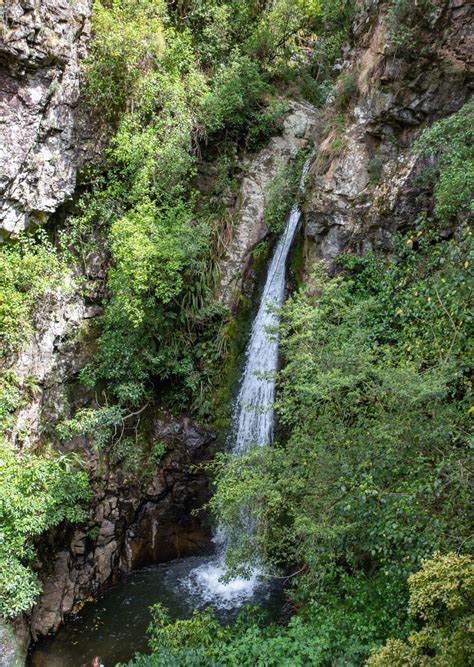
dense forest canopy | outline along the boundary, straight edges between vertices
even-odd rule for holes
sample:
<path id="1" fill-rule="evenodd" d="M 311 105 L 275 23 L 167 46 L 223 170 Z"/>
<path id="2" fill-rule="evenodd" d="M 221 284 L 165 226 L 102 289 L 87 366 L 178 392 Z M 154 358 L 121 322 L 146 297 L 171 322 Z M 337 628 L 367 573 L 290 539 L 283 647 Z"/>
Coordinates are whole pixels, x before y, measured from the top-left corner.
<path id="1" fill-rule="evenodd" d="M 151 656 L 136 656 L 136 667 L 174 665 L 468 665 L 474 652 L 470 631 L 474 590 L 470 472 L 472 464 L 472 269 L 474 265 L 472 229 L 474 166 L 472 101 L 455 113 L 423 129 L 409 153 L 425 165 L 419 177 L 431 199 L 394 239 L 389 256 L 367 252 L 338 256 L 336 277 L 318 263 L 285 303 L 279 330 L 283 363 L 277 379 L 278 430 L 274 446 L 253 448 L 237 462 L 221 452 L 207 468 L 216 488 L 208 507 L 232 538 L 227 560 L 230 575 L 247 571 L 256 563 L 271 576 L 286 577 L 290 614 L 280 623 L 267 623 L 262 610 L 244 608 L 234 625 L 221 624 L 211 610 L 177 623 L 157 604 L 149 632 Z M 36 389 L 7 370 L 0 373 L 0 614 L 11 618 L 32 605 L 40 589 L 34 570 L 36 536 L 64 521 L 84 521 L 89 491 L 86 473 L 77 458 L 57 453 L 61 444 L 78 435 L 88 435 L 97 449 L 139 470 L 148 461 L 146 444 L 126 431 L 125 421 L 159 395 L 172 410 L 186 410 L 211 424 L 215 417 L 225 364 L 232 355 L 235 318 L 216 297 L 222 248 L 219 225 L 225 210 L 225 192 L 236 188 L 237 155 L 259 150 L 277 130 L 289 94 L 321 106 L 332 103 L 343 117 L 357 82 L 333 67 L 349 40 L 354 4 L 351 0 L 175 0 L 95 0 L 92 18 L 92 36 L 83 70 L 88 106 L 103 121 L 108 143 L 101 162 L 83 174 L 73 213 L 52 241 L 44 231 L 29 231 L 0 247 L 0 353 L 8 360 L 31 336 L 37 300 L 80 281 L 78 269 L 97 244 L 105 246 L 110 262 L 95 355 L 81 371 L 81 383 L 92 392 L 105 398 L 63 420 L 40 450 L 17 455 L 9 441 L 15 413 Z M 387 1 L 385 23 L 394 50 L 411 49 L 421 17 L 438 3 Z M 282 168 L 269 190 L 266 218 L 272 232 L 279 230 L 296 191 L 295 170 Z M 203 158 L 214 164 L 217 176 L 210 193 L 199 190 L 198 164 Z M 243 534 L 241 505 L 252 511 L 256 531 Z"/>

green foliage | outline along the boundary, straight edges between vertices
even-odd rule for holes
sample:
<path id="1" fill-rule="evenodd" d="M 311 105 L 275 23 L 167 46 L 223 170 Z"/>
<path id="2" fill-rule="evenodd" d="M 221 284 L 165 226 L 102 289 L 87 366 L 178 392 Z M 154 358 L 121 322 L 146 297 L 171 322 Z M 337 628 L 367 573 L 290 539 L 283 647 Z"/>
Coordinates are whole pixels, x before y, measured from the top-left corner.
<path id="1" fill-rule="evenodd" d="M 334 107 L 340 112 L 345 110 L 354 98 L 358 90 L 358 72 L 354 69 L 353 71 L 343 74 L 340 78 L 337 84 L 334 100 Z"/>
<path id="2" fill-rule="evenodd" d="M 441 7 L 446 4 L 446 0 L 420 0 L 416 3 L 411 0 L 390 0 L 385 19 L 388 31 L 388 35 L 395 53 L 407 58 L 411 58 L 420 54 L 419 39 L 419 32 L 422 27 L 429 28 L 430 21 L 436 11 Z"/>
<path id="3" fill-rule="evenodd" d="M 250 119 L 250 125 L 246 139 L 246 146 L 251 150 L 255 150 L 273 135 L 277 134 L 278 131 L 282 129 L 282 125 L 280 121 L 282 114 L 289 110 L 289 104 L 284 100 L 272 100 L 264 110 L 255 112 Z"/>
<path id="4" fill-rule="evenodd" d="M 97 451 L 107 454 L 110 465 L 120 467 L 122 472 L 129 473 L 136 479 L 137 477 L 143 482 L 151 470 L 147 463 L 153 467 L 158 466 L 167 449 L 166 443 L 161 441 L 150 443 L 144 431 L 139 428 L 140 424 L 139 418 L 146 408 L 147 404 L 138 410 L 129 413 L 121 406 L 116 404 L 90 408 L 84 408 L 77 411 L 73 418 L 64 420 L 57 425 L 56 432 L 60 440 L 67 441 L 80 436 Z"/>
<path id="5" fill-rule="evenodd" d="M 342 46 L 349 41 L 351 24 L 355 3 L 351 0 L 334 0 L 330 2 L 323 2 L 319 4 L 320 14 L 315 32 L 317 36 L 316 42 L 312 50 L 311 59 L 306 68 L 301 71 L 303 93 L 307 96 L 310 101 L 317 105 L 324 105 L 333 87 L 333 81 L 335 73 L 334 64 L 341 55 Z"/>
<path id="6" fill-rule="evenodd" d="M 191 619 L 172 622 L 165 609 L 158 605 L 152 609 L 153 621 L 149 629 L 152 656 L 138 656 L 129 664 L 138 667 L 161 667 L 175 665 L 223 666 L 244 665 L 278 666 L 289 665 L 320 664 L 326 647 L 326 639 L 323 633 L 314 634 L 314 628 L 304 624 L 297 616 L 292 618 L 287 628 L 276 625 L 263 625 L 261 614 L 254 609 L 243 608 L 234 625 L 224 625 L 217 620 L 211 610 L 195 614 Z"/>
<path id="7" fill-rule="evenodd" d="M 83 370 L 82 379 L 90 386 L 105 382 L 110 396 L 123 407 L 143 404 L 152 386 L 151 377 L 156 376 L 161 380 L 173 378 L 180 387 L 178 402 L 203 399 L 210 382 L 213 359 L 223 352 L 220 331 L 224 312 L 211 298 L 217 277 L 216 262 L 212 255 L 212 227 L 208 220 L 196 220 L 196 198 L 191 187 L 194 170 L 193 148 L 203 123 L 204 103 L 209 93 L 207 83 L 197 67 L 190 36 L 187 32 L 179 32 L 168 24 L 162 32 L 159 57 L 148 58 L 146 15 L 156 11 L 163 19 L 161 3 L 138 3 L 137 9 L 126 3 L 116 2 L 106 11 L 113 16 L 118 15 L 117 31 L 121 32 L 120 21 L 125 12 L 132 13 L 133 35 L 143 35 L 135 44 L 147 64 L 133 84 L 120 83 L 127 98 L 106 158 L 107 175 L 97 179 L 92 195 L 83 199 L 83 210 L 78 222 L 105 221 L 112 261 L 108 277 L 109 301 L 103 318 L 98 354 L 94 362 Z M 98 49 L 102 48 L 103 31 L 108 26 L 99 22 L 96 26 L 95 40 Z M 127 59 L 129 55 L 125 50 L 119 57 Z M 97 85 L 107 82 L 99 76 Z M 116 49 L 123 48 L 119 37 Z"/>
<path id="8" fill-rule="evenodd" d="M 305 152 L 300 152 L 292 164 L 284 164 L 280 165 L 277 171 L 265 188 L 265 221 L 269 229 L 273 232 L 281 232 L 284 226 L 285 221 L 298 194 L 298 188 L 301 177 L 302 164 L 306 156 Z"/>
<path id="9" fill-rule="evenodd" d="M 167 304 L 182 291 L 183 283 L 182 275 L 186 260 L 190 260 L 189 245 L 192 245 L 192 228 L 187 217 L 188 213 L 183 205 L 178 208 L 165 210 L 162 214 L 150 201 L 141 205 L 113 223 L 110 231 L 111 248 L 115 264 L 109 275 L 109 285 L 114 297 L 114 307 L 123 312 L 135 328 L 143 321 L 149 300 L 163 304 Z"/>
<path id="10" fill-rule="evenodd" d="M 215 67 L 228 58 L 236 45 L 242 44 L 247 40 L 253 29 L 260 13 L 261 8 L 252 0 L 236 0 L 231 3 L 220 0 L 190 0 L 176 3 L 172 9 L 177 17 L 177 23 L 180 28 L 188 29 L 193 38 L 193 42 L 196 53 L 203 66 L 212 73 Z"/>
<path id="11" fill-rule="evenodd" d="M 391 639 L 366 662 L 369 667 L 395 667 L 402 664 L 416 667 L 449 665 L 455 667 L 469 664 L 474 654 L 474 644 L 472 636 L 472 609 L 474 601 L 474 563 L 471 557 L 452 553 L 444 555 L 437 553 L 432 558 L 424 560 L 420 571 L 410 576 L 408 581 L 410 589 L 410 614 L 421 617 L 423 624 L 421 630 L 409 636 L 407 642 Z"/>
<path id="12" fill-rule="evenodd" d="M 367 167 L 369 178 L 371 183 L 376 184 L 381 180 L 383 173 L 384 161 L 382 157 L 378 155 L 376 155 L 369 160 Z"/>
<path id="13" fill-rule="evenodd" d="M 434 166 L 425 173 L 425 179 L 433 184 L 436 204 L 434 212 L 437 218 L 443 223 L 449 222 L 457 216 L 461 217 L 474 211 L 474 104 L 471 100 L 463 106 L 458 112 L 436 123 L 425 131 L 417 142 L 415 149 L 422 157 L 434 159 Z"/>
<path id="14" fill-rule="evenodd" d="M 126 205 L 140 205 L 146 197 L 152 197 L 162 202 L 186 193 L 189 185 L 184 182 L 192 173 L 193 161 L 191 153 L 197 113 L 204 101 L 205 83 L 192 62 L 188 62 L 188 52 L 183 56 L 180 52 L 181 46 L 188 47 L 187 41 L 170 32 L 168 36 L 174 39 L 167 46 L 166 56 L 171 62 L 169 70 L 149 73 L 140 83 L 133 110 L 123 115 L 117 132 L 113 139 L 108 156 L 111 162 L 111 171 L 114 178 L 109 187 L 112 195 L 119 196 Z M 173 60 L 177 57 L 185 57 L 177 66 Z"/>
<path id="15" fill-rule="evenodd" d="M 91 103 L 98 106 L 107 116 L 115 116 L 117 112 L 122 111 L 133 94 L 143 75 L 159 61 L 164 49 L 163 22 L 165 3 L 161 0 L 114 0 L 110 3 L 95 0 L 93 10 L 93 37 L 90 43 L 90 54 L 86 63 L 87 83 L 87 95 Z"/>
<path id="16" fill-rule="evenodd" d="M 158 466 L 161 461 L 167 450 L 167 444 L 159 439 L 158 441 L 154 442 L 151 449 L 151 453 L 150 458 L 153 465 Z"/>
<path id="17" fill-rule="evenodd" d="M 221 65 L 214 75 L 212 88 L 206 101 L 204 111 L 206 125 L 210 133 L 227 128 L 243 131 L 249 120 L 249 112 L 256 108 L 271 91 L 271 86 L 266 82 L 258 63 L 249 57 L 236 52 L 228 63 Z"/>
<path id="18" fill-rule="evenodd" d="M 277 67 L 280 60 L 289 60 L 298 53 L 299 40 L 304 35 L 311 35 L 318 26 L 322 12 L 321 3 L 305 0 L 276 0 L 268 5 L 267 12 L 262 12 L 261 18 L 246 45 L 253 57 Z"/>
<path id="19" fill-rule="evenodd" d="M 460 384 L 468 378 L 472 327 L 471 311 L 472 305 L 472 273 L 473 259 L 472 231 L 467 227 L 459 227 L 459 238 L 443 241 L 438 231 L 421 217 L 413 232 L 398 240 L 395 249 L 398 258 L 389 265 L 382 281 L 380 261 L 370 252 L 363 258 L 352 256 L 343 259 L 342 264 L 357 275 L 357 290 L 370 295 L 377 295 L 376 309 L 373 317 L 374 333 L 385 346 L 384 352 L 401 365 L 417 364 L 421 367 L 455 364 L 459 372 L 458 376 Z"/>
<path id="20" fill-rule="evenodd" d="M 8 438 L 15 424 L 15 414 L 17 410 L 27 405 L 38 389 L 36 378 L 32 377 L 28 377 L 21 380 L 11 371 L 4 371 L 0 373 L 0 437 Z M 16 430 L 16 439 L 19 444 L 27 434 L 27 429 L 25 427 Z"/>
<path id="21" fill-rule="evenodd" d="M 139 667 L 162 667 L 166 665 L 199 665 L 216 667 L 241 665 L 273 667 L 300 665 L 360 664 L 366 652 L 366 645 L 372 643 L 387 632 L 400 632 L 400 624 L 393 612 L 398 606 L 394 602 L 394 592 L 383 579 L 369 585 L 366 577 L 350 578 L 341 571 L 341 578 L 337 587 L 343 596 L 336 595 L 336 586 L 333 594 L 327 598 L 324 604 L 312 603 L 300 616 L 293 616 L 286 625 L 269 622 L 263 611 L 252 607 L 244 607 L 236 621 L 231 625 L 225 625 L 217 621 L 211 610 L 193 614 L 193 618 L 173 622 L 164 608 L 160 604 L 152 608 L 152 622 L 149 629 L 151 656 L 138 656 L 129 664 Z"/>
<path id="22" fill-rule="evenodd" d="M 21 405 L 23 401 L 23 393 L 16 377 L 13 373 L 7 371 L 0 374 L 0 434 L 5 434 L 11 427 L 14 423 L 14 413 Z"/>
<path id="23" fill-rule="evenodd" d="M 67 441 L 78 436 L 89 436 L 93 444 L 97 449 L 101 449 L 105 447 L 109 444 L 113 444 L 114 437 L 119 433 L 123 423 L 123 410 L 117 405 L 95 409 L 89 408 L 85 408 L 76 412 L 74 418 L 65 420 L 59 423 L 56 429 L 58 436 L 60 440 Z"/>
<path id="24" fill-rule="evenodd" d="M 54 454 L 41 456 L 26 452 L 19 454 L 2 439 L 0 443 L 0 616 L 14 617 L 32 605 L 41 588 L 37 578 L 32 569 L 35 558 L 33 539 L 45 531 L 65 521 L 77 522 L 84 520 L 86 515 L 79 504 L 89 496 L 87 474 L 79 468 L 74 457 Z"/>
<path id="25" fill-rule="evenodd" d="M 265 221 L 269 229 L 273 232 L 281 232 L 285 224 L 286 218 L 294 201 L 295 189 L 295 175 L 293 167 L 290 165 L 282 164 L 265 189 Z"/>
<path id="26" fill-rule="evenodd" d="M 11 351 L 19 348 L 31 332 L 32 316 L 39 299 L 62 283 L 67 271 L 45 233 L 40 231 L 36 235 L 22 234 L 17 241 L 6 242 L 0 245 L 0 357 Z"/>
<path id="27" fill-rule="evenodd" d="M 36 455 L 27 451 L 20 454 L 5 440 L 14 425 L 16 411 L 28 403 L 37 388 L 35 378 L 27 378 L 21 381 L 9 370 L 0 374 L 0 616 L 14 617 L 32 605 L 42 588 L 34 571 L 36 555 L 33 542 L 40 534 L 64 521 L 78 522 L 87 517 L 80 504 L 89 497 L 88 476 L 80 468 L 78 459 L 73 456 L 62 456 L 50 451 L 45 455 Z M 22 433 L 16 433 L 17 442 L 21 441 Z"/>
<path id="28" fill-rule="evenodd" d="M 290 562 L 303 571 L 292 594 L 306 610 L 313 604 L 326 606 L 335 595 L 333 625 L 340 628 L 339 638 L 332 634 L 327 653 L 360 664 L 370 647 L 385 638 L 384 623 L 372 625 L 367 611 L 342 630 L 341 580 L 345 580 L 358 609 L 372 587 L 383 592 L 376 616 L 386 619 L 395 618 L 399 625 L 394 634 L 405 635 L 407 625 L 404 581 L 435 549 L 456 549 L 470 538 L 468 475 L 469 464 L 468 413 L 471 402 L 472 281 L 470 271 L 472 235 L 467 229 L 457 242 L 442 240 L 430 226 L 420 221 L 419 232 L 400 239 L 389 264 L 369 253 L 363 257 L 342 258 L 348 274 L 329 281 L 320 268 L 311 285 L 289 300 L 283 311 L 281 347 L 286 363 L 281 373 L 278 402 L 281 443 L 271 448 L 256 448 L 237 461 L 221 456 L 213 465 L 217 478 L 216 492 L 210 504 L 231 537 L 227 563 L 232 574 L 245 574 L 252 565 L 263 562 L 270 568 Z M 248 514 L 257 530 L 245 532 Z"/>

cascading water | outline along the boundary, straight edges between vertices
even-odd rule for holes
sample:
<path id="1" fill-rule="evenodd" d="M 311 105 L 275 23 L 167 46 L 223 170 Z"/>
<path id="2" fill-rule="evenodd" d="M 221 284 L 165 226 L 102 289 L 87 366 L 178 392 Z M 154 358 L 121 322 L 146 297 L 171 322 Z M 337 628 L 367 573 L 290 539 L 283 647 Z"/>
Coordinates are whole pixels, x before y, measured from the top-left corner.
<path id="1" fill-rule="evenodd" d="M 285 229 L 276 247 L 269 269 L 258 312 L 253 323 L 251 335 L 246 352 L 246 363 L 234 415 L 233 444 L 230 451 L 238 458 L 250 445 L 265 445 L 271 443 L 274 423 L 275 372 L 278 364 L 278 340 L 276 336 L 269 337 L 268 330 L 278 324 L 278 308 L 283 304 L 286 273 L 286 262 L 301 216 L 301 211 L 296 201 L 288 217 Z M 220 608 L 231 608 L 243 601 L 250 599 L 261 582 L 258 570 L 254 570 L 250 578 L 235 578 L 228 582 L 223 581 L 225 570 L 225 557 L 228 544 L 228 539 L 222 527 L 218 527 L 214 538 L 216 553 L 212 559 L 191 571 L 186 582 L 188 588 L 195 596 L 197 592 L 204 601 Z M 304 165 L 299 187 L 301 193 L 310 162 L 308 160 Z M 253 530 L 249 521 L 248 530 Z"/>
<path id="2" fill-rule="evenodd" d="M 215 536 L 216 550 L 213 556 L 188 557 L 138 571 L 129 575 L 96 602 L 86 606 L 76 619 L 66 624 L 55 637 L 45 639 L 30 657 L 30 665 L 41 667 L 46 663 L 50 667 L 88 666 L 94 653 L 100 653 L 106 665 L 129 661 L 136 651 L 147 651 L 146 630 L 150 620 L 148 608 L 156 602 L 164 603 L 174 618 L 185 618 L 191 616 L 194 610 L 213 605 L 220 619 L 231 620 L 242 602 L 251 600 L 262 603 L 270 610 L 280 594 L 276 587 L 262 581 L 256 569 L 249 579 L 238 578 L 226 583 L 222 581 L 225 570 L 225 557 L 228 541 L 223 528 L 218 528 Z M 275 388 L 274 374 L 278 361 L 278 342 L 275 336 L 269 339 L 267 329 L 278 324 L 277 308 L 283 304 L 287 258 L 300 218 L 300 211 L 296 203 L 287 221 L 286 227 L 272 258 L 258 313 L 254 321 L 246 355 L 246 363 L 234 416 L 234 425 L 231 452 L 238 458 L 250 444 L 264 445 L 271 442 L 274 421 L 273 408 Z M 305 163 L 300 186 L 302 190 L 309 163 Z M 248 531 L 253 530 L 249 522 Z M 0 648 L 2 640 L 0 627 Z"/>

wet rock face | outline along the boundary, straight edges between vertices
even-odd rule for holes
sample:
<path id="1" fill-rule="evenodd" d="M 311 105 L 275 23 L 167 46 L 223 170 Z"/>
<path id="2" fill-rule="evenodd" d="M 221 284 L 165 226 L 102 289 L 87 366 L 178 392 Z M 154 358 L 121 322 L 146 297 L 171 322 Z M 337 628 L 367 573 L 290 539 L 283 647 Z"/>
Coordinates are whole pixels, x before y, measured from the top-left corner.
<path id="1" fill-rule="evenodd" d="M 0 8 L 0 231 L 15 235 L 32 223 L 43 223 L 74 190 L 80 150 L 75 131 L 75 115 L 79 98 L 80 60 L 84 57 L 89 31 L 90 0 L 5 0 Z"/>
<path id="2" fill-rule="evenodd" d="M 221 281 L 219 293 L 222 302 L 231 309 L 236 309 L 241 293 L 245 289 L 251 260 L 251 250 L 269 233 L 264 220 L 265 206 L 265 189 L 281 166 L 289 163 L 301 148 L 306 146 L 314 134 L 317 116 L 316 111 L 311 105 L 291 101 L 290 108 L 283 121 L 283 129 L 281 135 L 271 139 L 265 148 L 243 161 L 241 167 L 244 174 L 237 200 L 230 211 L 233 222 L 227 233 L 227 249 L 221 267 Z"/>
<path id="3" fill-rule="evenodd" d="M 151 407 L 142 415 L 148 441 L 165 443 L 166 448 L 162 459 L 133 475 L 111 465 L 104 453 L 98 453 L 85 436 L 61 444 L 61 450 L 77 452 L 88 467 L 93 491 L 90 518 L 85 526 L 63 526 L 40 538 L 38 571 L 44 590 L 30 613 L 17 621 L 16 630 L 22 645 L 56 630 L 65 616 L 80 602 L 116 581 L 120 576 L 138 567 L 200 552 L 208 548 L 210 536 L 200 517 L 194 517 L 192 511 L 203 506 L 208 498 L 208 485 L 203 473 L 195 471 L 194 466 L 209 457 L 214 436 L 189 419 L 154 413 Z M 32 447 L 41 442 L 56 439 L 54 425 L 65 415 L 72 414 L 77 407 L 90 404 L 91 397 L 77 382 L 77 373 L 91 358 L 95 351 L 96 319 L 101 312 L 99 303 L 103 292 L 98 286 L 95 302 L 87 301 L 76 289 L 65 287 L 50 295 L 37 309 L 34 326 L 35 333 L 9 366 L 20 381 L 33 376 L 37 382 L 35 393 L 18 412 L 11 438 L 19 447 Z M 106 274 L 107 258 L 105 254 L 92 257 L 83 277 L 103 286 Z"/>
<path id="4" fill-rule="evenodd" d="M 194 466 L 207 459 L 214 436 L 187 418 L 175 419 L 169 416 L 160 416 L 153 419 L 153 437 L 166 443 L 167 448 L 162 460 L 155 470 L 143 471 L 148 480 L 146 487 L 132 484 L 122 473 L 101 469 L 97 460 L 93 516 L 87 527 L 74 530 L 65 529 L 50 535 L 50 544 L 45 543 L 41 548 L 40 573 L 43 583 L 43 591 L 29 618 L 25 619 L 34 640 L 58 629 L 65 615 L 72 611 L 77 603 L 116 581 L 119 577 L 135 568 L 184 556 L 204 552 L 210 545 L 210 534 L 199 518 L 192 515 L 192 510 L 200 508 L 208 498 L 208 486 L 203 474 L 195 470 Z"/>
<path id="5" fill-rule="evenodd" d="M 349 249 L 359 253 L 368 246 L 382 252 L 390 251 L 393 235 L 398 229 L 411 226 L 422 206 L 429 210 L 432 203 L 417 178 L 423 167 L 411 152 L 413 143 L 427 125 L 458 110 L 467 100 L 473 84 L 473 35 L 471 27 L 474 11 L 473 4 L 466 0 L 447 0 L 417 25 L 416 48 L 393 48 L 384 18 L 388 3 L 360 0 L 352 28 L 354 44 L 347 61 L 343 62 L 343 72 L 356 80 L 355 92 L 346 109 L 337 112 L 329 105 L 322 120 L 328 129 L 319 131 L 317 136 L 318 156 L 313 167 L 305 208 L 306 262 L 308 272 L 315 261 L 324 260 L 331 271 L 335 268 L 334 257 Z"/>

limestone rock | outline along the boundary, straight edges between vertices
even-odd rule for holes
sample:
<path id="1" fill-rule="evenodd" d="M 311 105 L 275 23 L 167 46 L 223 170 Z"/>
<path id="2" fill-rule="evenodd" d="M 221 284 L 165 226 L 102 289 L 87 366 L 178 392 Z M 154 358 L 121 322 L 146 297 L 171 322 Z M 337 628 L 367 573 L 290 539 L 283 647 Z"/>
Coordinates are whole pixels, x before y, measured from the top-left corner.
<path id="1" fill-rule="evenodd" d="M 33 222 L 42 223 L 74 191 L 79 152 L 75 126 L 75 116 L 80 90 L 80 60 L 84 57 L 89 28 L 90 0 L 5 0 L 0 11 L 0 229 L 9 234 L 17 234 Z"/>
<path id="2" fill-rule="evenodd" d="M 221 280 L 219 295 L 222 302 L 231 309 L 235 308 L 241 292 L 251 257 L 250 252 L 268 233 L 264 218 L 265 200 L 265 188 L 282 165 L 288 164 L 298 151 L 306 145 L 313 134 L 316 121 L 316 112 L 312 105 L 292 102 L 290 109 L 284 120 L 282 134 L 271 139 L 266 147 L 254 156 L 250 156 L 243 162 L 242 167 L 245 175 L 242 181 L 237 203 L 232 213 L 235 222 L 232 228 L 225 255 L 221 265 Z"/>
<path id="3" fill-rule="evenodd" d="M 357 77 L 357 92 L 341 119 L 329 105 L 325 112 L 325 122 L 329 130 L 317 132 L 318 156 L 312 169 L 304 211 L 306 243 L 306 267 L 308 272 L 315 261 L 324 260 L 330 271 L 335 269 L 334 258 L 348 249 L 358 252 L 370 246 L 379 251 L 389 251 L 394 232 L 413 224 L 426 193 L 416 179 L 423 166 L 411 152 L 413 143 L 427 124 L 457 111 L 466 101 L 473 83 L 473 34 L 471 29 L 474 7 L 466 0 L 451 0 L 431 15 L 425 27 L 421 25 L 415 54 L 393 52 L 390 46 L 383 14 L 374 0 L 359 0 L 352 28 L 354 45 L 345 69 Z M 426 209 L 433 203 L 425 201 Z"/>

